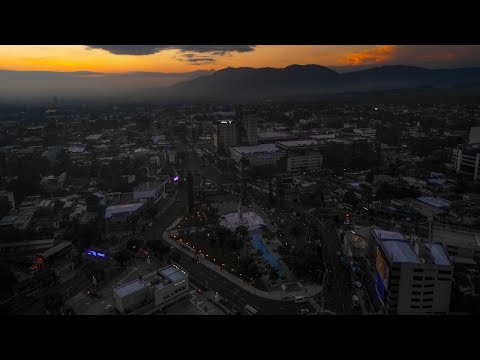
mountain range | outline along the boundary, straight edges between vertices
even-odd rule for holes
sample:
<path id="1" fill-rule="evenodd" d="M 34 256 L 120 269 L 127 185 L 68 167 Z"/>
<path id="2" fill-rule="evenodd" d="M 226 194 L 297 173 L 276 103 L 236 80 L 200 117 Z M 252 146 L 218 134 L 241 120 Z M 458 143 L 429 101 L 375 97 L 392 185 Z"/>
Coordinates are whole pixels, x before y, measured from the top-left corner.
<path id="1" fill-rule="evenodd" d="M 480 68 L 438 69 L 430 69 L 403 65 L 378 67 L 353 72 L 339 73 L 329 68 L 317 65 L 292 65 L 284 68 L 227 68 L 206 76 L 202 76 L 151 92 L 150 95 L 156 98 L 186 100 L 211 100 L 215 101 L 226 100 L 261 100 L 268 99 L 310 97 L 340 95 L 348 93 L 361 93 L 398 90 L 415 89 L 449 92 L 459 90 L 464 91 L 478 91 L 480 80 Z"/>

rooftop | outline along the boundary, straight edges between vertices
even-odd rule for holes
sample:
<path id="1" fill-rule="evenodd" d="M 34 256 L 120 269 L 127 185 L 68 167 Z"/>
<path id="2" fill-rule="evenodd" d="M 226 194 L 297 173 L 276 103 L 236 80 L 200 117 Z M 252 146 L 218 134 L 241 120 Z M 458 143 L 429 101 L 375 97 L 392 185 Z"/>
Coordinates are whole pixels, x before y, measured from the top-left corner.
<path id="1" fill-rule="evenodd" d="M 397 232 L 388 231 L 376 229 L 373 229 L 373 231 L 389 258 L 391 262 L 398 263 L 415 263 L 420 264 L 421 262 L 410 243 L 403 237 L 403 235 Z"/>
<path id="2" fill-rule="evenodd" d="M 188 275 L 183 270 L 178 267 L 174 265 L 169 265 L 165 267 L 154 272 L 144 275 L 142 280 L 137 279 L 130 282 L 114 289 L 114 293 L 121 297 L 125 297 L 148 287 L 153 287 L 157 289 L 160 289 L 171 284 L 178 284 L 182 282 Z"/>
<path id="3" fill-rule="evenodd" d="M 436 208 L 443 208 L 450 207 L 450 203 L 449 202 L 445 200 L 440 198 L 428 197 L 423 196 L 416 199 L 422 202 L 432 206 Z"/>
<path id="4" fill-rule="evenodd" d="M 438 243 L 434 243 L 432 244 L 425 244 L 426 248 L 428 248 L 432 257 L 433 261 L 436 265 L 443 265 L 447 266 L 451 265 L 449 258 L 442 245 Z"/>
<path id="5" fill-rule="evenodd" d="M 467 248 L 480 249 L 480 233 L 476 233 L 456 230 L 454 229 L 442 228 L 434 225 L 432 228 L 432 235 L 435 240 L 449 245 L 463 248 Z"/>
<path id="6" fill-rule="evenodd" d="M 274 139 L 281 138 L 290 138 L 293 136 L 287 133 L 271 131 L 266 131 L 264 132 L 259 132 L 258 134 L 258 138 L 262 140 Z"/>
<path id="7" fill-rule="evenodd" d="M 85 151 L 86 145 L 75 145 L 73 146 L 69 146 L 71 147 L 67 148 L 68 151 L 74 153 L 81 153 Z"/>
<path id="8" fill-rule="evenodd" d="M 130 213 L 138 211 L 145 204 L 141 203 L 134 203 L 130 204 L 126 204 L 110 206 L 106 208 L 105 213 L 105 219 L 109 219 L 113 216 L 119 214 L 126 213 Z"/>
<path id="9" fill-rule="evenodd" d="M 40 255 L 46 258 L 72 245 L 72 243 L 68 241 L 64 241 L 52 247 L 47 250 Z"/>
<path id="10" fill-rule="evenodd" d="M 276 152 L 281 150 L 273 144 L 260 144 L 258 145 L 248 146 L 232 147 L 231 150 L 241 154 L 252 154 L 266 152 Z"/>
<path id="11" fill-rule="evenodd" d="M 18 216 L 10 215 L 8 215 L 4 217 L 0 220 L 0 226 L 6 226 L 11 225 L 17 220 Z"/>
<path id="12" fill-rule="evenodd" d="M 284 147 L 289 148 L 309 146 L 314 146 L 320 144 L 315 140 L 294 140 L 290 141 L 286 141 L 278 142 L 277 144 Z"/>
<path id="13" fill-rule="evenodd" d="M 91 134 L 93 135 L 88 135 L 86 138 L 86 140 L 97 140 L 101 138 L 102 136 L 102 134 Z"/>
<path id="14" fill-rule="evenodd" d="M 114 292 L 118 294 L 122 298 L 134 293 L 142 289 L 147 287 L 147 285 L 144 281 L 137 279 L 115 289 L 114 288 Z"/>

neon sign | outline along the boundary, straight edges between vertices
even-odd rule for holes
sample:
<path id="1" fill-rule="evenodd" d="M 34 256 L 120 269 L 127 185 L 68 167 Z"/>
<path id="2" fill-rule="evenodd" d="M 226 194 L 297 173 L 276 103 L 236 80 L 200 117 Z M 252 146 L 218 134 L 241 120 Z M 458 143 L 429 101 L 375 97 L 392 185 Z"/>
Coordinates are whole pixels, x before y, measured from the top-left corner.
<path id="1" fill-rule="evenodd" d="M 86 252 L 86 254 L 94 257 L 105 258 L 107 258 L 106 253 L 100 252 L 93 250 L 87 249 Z"/>

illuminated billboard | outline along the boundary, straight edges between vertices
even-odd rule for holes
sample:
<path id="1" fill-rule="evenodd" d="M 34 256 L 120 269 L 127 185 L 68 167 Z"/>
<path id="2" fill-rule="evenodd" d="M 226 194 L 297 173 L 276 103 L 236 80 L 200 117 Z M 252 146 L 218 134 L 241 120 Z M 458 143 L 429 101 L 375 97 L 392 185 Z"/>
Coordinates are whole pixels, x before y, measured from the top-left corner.
<path id="1" fill-rule="evenodd" d="M 385 297 L 385 287 L 382 279 L 378 272 L 376 272 L 375 275 L 375 285 L 376 291 L 380 300 L 383 302 Z"/>
<path id="2" fill-rule="evenodd" d="M 381 251 L 379 247 L 377 245 L 376 250 L 376 269 L 382 281 L 385 288 L 388 288 L 389 276 L 389 269 L 387 264 L 385 261 Z"/>
<path id="3" fill-rule="evenodd" d="M 90 249 L 86 249 L 85 251 L 87 255 L 99 258 L 107 258 L 106 253 Z"/>

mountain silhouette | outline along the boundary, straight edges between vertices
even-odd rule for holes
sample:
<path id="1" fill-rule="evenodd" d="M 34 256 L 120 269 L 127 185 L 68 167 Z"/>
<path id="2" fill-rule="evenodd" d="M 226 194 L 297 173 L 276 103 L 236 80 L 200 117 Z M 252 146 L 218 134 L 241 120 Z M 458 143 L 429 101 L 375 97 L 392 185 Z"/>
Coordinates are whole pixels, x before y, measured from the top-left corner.
<path id="1" fill-rule="evenodd" d="M 226 68 L 209 75 L 182 82 L 160 90 L 150 95 L 165 98 L 180 99 L 245 100 L 272 98 L 284 98 L 307 97 L 355 92 L 363 92 L 415 88 L 450 89 L 458 87 L 467 88 L 472 84 L 480 84 L 480 68 L 442 69 L 430 69 L 419 67 L 398 65 L 394 66 L 384 66 L 346 73 L 338 73 L 326 67 L 318 65 L 291 65 L 284 68 Z"/>

